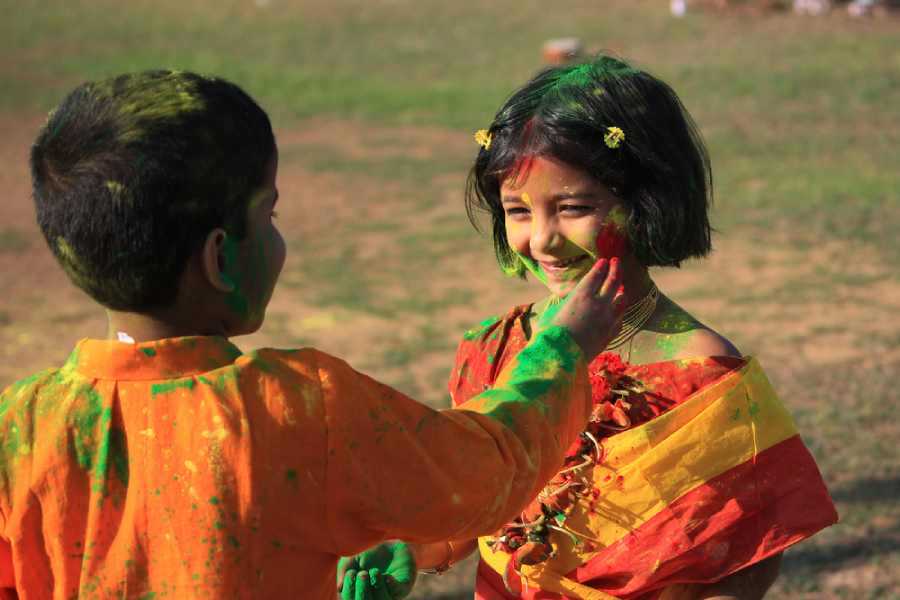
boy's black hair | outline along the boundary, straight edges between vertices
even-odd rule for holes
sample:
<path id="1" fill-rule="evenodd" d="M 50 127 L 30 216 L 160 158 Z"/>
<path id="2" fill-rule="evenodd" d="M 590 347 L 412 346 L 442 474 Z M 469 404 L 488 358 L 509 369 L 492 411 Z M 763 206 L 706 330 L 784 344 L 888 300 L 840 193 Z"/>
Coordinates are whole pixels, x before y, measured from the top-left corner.
<path id="1" fill-rule="evenodd" d="M 707 214 L 712 198 L 712 182 L 707 151 L 698 130 L 673 90 L 660 80 L 616 58 L 601 55 L 587 63 L 545 69 L 513 94 L 498 111 L 489 130 L 491 137 L 489 147 L 480 151 L 468 178 L 465 204 L 471 221 L 477 227 L 476 210 L 485 210 L 491 214 L 495 252 L 503 270 L 523 276 L 525 271 L 507 242 L 500 188 L 506 178 L 519 176 L 527 157 L 538 156 L 551 157 L 587 172 L 612 190 L 629 210 L 628 232 L 631 249 L 645 266 L 679 266 L 684 259 L 706 256 L 711 248 L 711 230 Z M 617 147 L 609 147 L 604 139 L 612 126 L 621 129 L 625 137 Z"/>
<path id="2" fill-rule="evenodd" d="M 32 147 L 30 161 L 38 222 L 50 247 L 71 280 L 106 308 L 142 313 L 170 305 L 175 300 L 179 280 L 189 257 L 201 246 L 210 230 L 220 226 L 240 240 L 246 235 L 246 219 L 251 192 L 262 184 L 266 165 L 274 156 L 275 143 L 270 121 L 264 111 L 240 88 L 225 80 L 184 72 L 159 70 L 128 74 L 101 81 L 85 83 L 72 91 L 49 117 Z"/>

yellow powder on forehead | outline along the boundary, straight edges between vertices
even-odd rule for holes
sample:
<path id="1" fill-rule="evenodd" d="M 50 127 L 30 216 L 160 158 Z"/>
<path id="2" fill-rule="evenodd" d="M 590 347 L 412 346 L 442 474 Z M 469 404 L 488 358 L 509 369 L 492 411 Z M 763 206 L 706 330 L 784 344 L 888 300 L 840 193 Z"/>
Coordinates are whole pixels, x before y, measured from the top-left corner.
<path id="1" fill-rule="evenodd" d="M 529 208 L 533 208 L 533 203 L 531 198 L 529 194 L 526 192 L 522 194 L 522 200 Z"/>

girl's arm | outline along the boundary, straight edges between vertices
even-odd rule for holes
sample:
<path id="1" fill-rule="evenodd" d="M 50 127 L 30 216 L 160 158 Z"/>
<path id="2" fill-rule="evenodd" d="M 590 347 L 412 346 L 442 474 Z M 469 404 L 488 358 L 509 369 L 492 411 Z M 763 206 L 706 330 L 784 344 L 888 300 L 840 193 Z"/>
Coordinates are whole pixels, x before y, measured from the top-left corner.
<path id="1" fill-rule="evenodd" d="M 460 540 L 423 544 L 409 543 L 411 552 L 415 558 L 417 569 L 422 570 L 428 570 L 440 573 L 469 556 L 477 547 L 477 539 L 473 538 L 466 540 Z"/>
<path id="2" fill-rule="evenodd" d="M 779 575 L 782 554 L 780 553 L 732 574 L 718 582 L 702 587 L 698 596 L 698 600 L 761 600 Z"/>

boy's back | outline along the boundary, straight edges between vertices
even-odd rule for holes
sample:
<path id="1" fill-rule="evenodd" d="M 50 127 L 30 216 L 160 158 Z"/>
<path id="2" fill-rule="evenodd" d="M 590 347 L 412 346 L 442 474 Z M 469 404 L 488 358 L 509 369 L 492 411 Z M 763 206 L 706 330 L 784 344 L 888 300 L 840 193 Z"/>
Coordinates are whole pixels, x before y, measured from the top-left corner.
<path id="1" fill-rule="evenodd" d="M 328 536 L 325 487 L 327 431 L 314 351 L 246 357 L 222 338 L 181 338 L 139 346 L 93 340 L 82 341 L 63 369 L 46 371 L 16 384 L 3 395 L 0 431 L 4 454 L 0 475 L 0 523 L 16 550 L 15 583 L 22 597 L 50 597 L 55 589 L 66 597 L 231 597 L 253 595 L 260 597 L 328 597 L 325 590 L 309 589 L 318 582 L 333 583 L 318 575 L 328 570 L 327 553 L 339 553 Z"/>

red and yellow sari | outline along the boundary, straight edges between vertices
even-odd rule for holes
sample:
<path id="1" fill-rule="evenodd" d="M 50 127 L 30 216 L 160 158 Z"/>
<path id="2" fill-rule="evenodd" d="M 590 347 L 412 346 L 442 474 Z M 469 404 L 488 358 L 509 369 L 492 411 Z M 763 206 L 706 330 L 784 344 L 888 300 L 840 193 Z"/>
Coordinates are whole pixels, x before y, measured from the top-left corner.
<path id="1" fill-rule="evenodd" d="M 837 514 L 815 463 L 757 361 L 751 358 L 706 357 L 625 367 L 628 380 L 638 383 L 626 401 L 607 405 L 608 428 L 599 441 L 596 463 L 589 464 L 555 517 L 549 539 L 554 554 L 534 564 L 518 564 L 496 536 L 479 539 L 481 556 L 476 583 L 476 598 L 488 600 L 516 598 L 641 599 L 676 598 L 681 584 L 713 582 L 758 562 L 836 522 Z M 505 363 L 525 345 L 529 306 L 518 306 L 503 318 L 485 321 L 462 340 L 449 386 L 455 406 L 491 386 Z M 591 381 L 595 396 L 609 397 L 608 382 L 597 372 Z"/>

